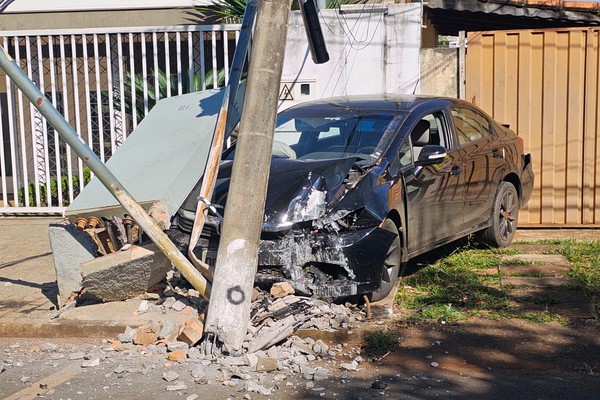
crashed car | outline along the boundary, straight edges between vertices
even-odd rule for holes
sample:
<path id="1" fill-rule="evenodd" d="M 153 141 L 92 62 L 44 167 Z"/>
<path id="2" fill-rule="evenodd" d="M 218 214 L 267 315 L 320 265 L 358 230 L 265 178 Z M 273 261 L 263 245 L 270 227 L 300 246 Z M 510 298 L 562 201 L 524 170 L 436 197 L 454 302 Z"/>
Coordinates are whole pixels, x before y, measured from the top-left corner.
<path id="1" fill-rule="evenodd" d="M 385 95 L 372 97 L 344 97 L 308 102 L 278 113 L 259 254 L 257 284 L 289 281 L 298 292 L 322 298 L 338 298 L 367 294 L 373 302 L 382 299 L 393 289 L 403 263 L 420 254 L 467 235 L 477 233 L 483 241 L 491 246 L 503 247 L 511 243 L 516 230 L 519 209 L 529 200 L 534 185 L 530 155 L 523 152 L 523 140 L 507 127 L 500 124 L 473 105 L 456 99 L 434 97 Z M 222 218 L 222 209 L 208 216 L 197 253 L 209 263 L 214 263 Z M 224 152 L 213 200 L 213 204 L 225 205 L 236 145 Z M 189 233 L 192 228 L 199 187 L 199 183 L 180 209 L 175 222 L 179 232 Z"/>

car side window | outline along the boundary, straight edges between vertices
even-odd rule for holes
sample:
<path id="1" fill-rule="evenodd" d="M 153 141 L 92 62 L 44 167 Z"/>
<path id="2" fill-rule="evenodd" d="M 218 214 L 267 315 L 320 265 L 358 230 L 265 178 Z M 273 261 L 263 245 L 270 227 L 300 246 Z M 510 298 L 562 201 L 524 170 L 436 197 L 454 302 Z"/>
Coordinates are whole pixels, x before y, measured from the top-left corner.
<path id="1" fill-rule="evenodd" d="M 447 148 L 446 133 L 445 131 L 444 116 L 442 112 L 435 112 L 422 117 L 413 128 L 410 135 L 414 155 L 414 159 L 418 159 L 421 149 L 427 145 L 440 145 Z"/>
<path id="2" fill-rule="evenodd" d="M 460 145 L 463 145 L 476 140 L 480 139 L 489 135 L 490 126 L 488 120 L 481 114 L 473 110 L 466 108 L 453 108 L 451 111 L 453 121 L 458 141 Z"/>

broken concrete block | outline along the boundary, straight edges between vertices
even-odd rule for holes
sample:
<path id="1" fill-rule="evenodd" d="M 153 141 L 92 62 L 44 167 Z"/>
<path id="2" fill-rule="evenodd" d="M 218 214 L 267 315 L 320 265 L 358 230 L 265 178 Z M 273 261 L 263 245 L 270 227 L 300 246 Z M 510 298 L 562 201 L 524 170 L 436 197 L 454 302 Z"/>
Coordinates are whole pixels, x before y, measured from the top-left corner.
<path id="1" fill-rule="evenodd" d="M 275 298 L 281 298 L 291 294 L 294 294 L 295 292 L 292 286 L 287 282 L 277 282 L 272 285 L 270 292 L 271 296 Z"/>
<path id="2" fill-rule="evenodd" d="M 59 306 L 63 306 L 70 296 L 72 292 L 79 292 L 82 287 L 82 278 L 80 270 L 80 264 L 94 259 L 97 251 L 97 246 L 88 233 L 78 230 L 74 225 L 69 223 L 65 220 L 56 222 L 49 225 L 48 235 L 53 255 L 53 258 L 59 292 Z"/>
<path id="3" fill-rule="evenodd" d="M 172 320 L 164 320 L 161 330 L 159 334 L 159 339 L 163 339 L 169 341 L 175 341 L 179 333 L 180 327 L 179 323 Z"/>
<path id="4" fill-rule="evenodd" d="M 195 345 L 202 338 L 203 332 L 203 325 L 198 319 L 187 320 L 184 327 L 181 333 L 178 338 L 178 340 L 182 341 L 188 344 L 190 347 Z"/>
<path id="5" fill-rule="evenodd" d="M 144 293 L 147 289 L 161 281 L 172 267 L 170 260 L 152 243 L 148 243 L 141 246 L 133 246 L 127 250 L 109 254 L 81 264 L 81 273 L 82 279 L 81 284 L 86 290 L 86 296 L 103 302 L 124 300 Z"/>
<path id="6" fill-rule="evenodd" d="M 187 350 L 179 350 L 168 353 L 167 356 L 168 360 L 175 362 L 180 362 L 186 358 L 187 354 Z"/>
<path id="7" fill-rule="evenodd" d="M 137 330 L 135 335 L 133 339 L 133 343 L 138 345 L 147 346 L 156 342 L 158 339 L 160 328 L 158 325 L 146 325 L 140 326 Z"/>
<path id="8" fill-rule="evenodd" d="M 259 358 L 256 365 L 256 371 L 259 372 L 269 372 L 277 370 L 278 364 L 278 358 L 268 357 L 266 358 Z"/>

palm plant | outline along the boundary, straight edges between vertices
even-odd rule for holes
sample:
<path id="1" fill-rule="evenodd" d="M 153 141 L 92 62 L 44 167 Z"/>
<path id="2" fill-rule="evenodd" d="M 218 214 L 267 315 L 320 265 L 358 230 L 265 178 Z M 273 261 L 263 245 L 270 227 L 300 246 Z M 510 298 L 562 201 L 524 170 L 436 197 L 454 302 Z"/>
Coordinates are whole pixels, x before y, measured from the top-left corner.
<path id="1" fill-rule="evenodd" d="M 239 22 L 243 17 L 246 6 L 247 0 L 210 0 L 210 5 L 195 5 L 195 12 L 188 12 L 195 19 L 199 21 L 206 21 L 207 19 L 211 19 L 216 22 L 235 23 Z M 367 0 L 326 0 L 326 9 L 336 8 L 344 4 L 356 4 L 365 3 Z M 293 0 L 291 10 L 298 10 L 299 8 L 298 0 Z"/>

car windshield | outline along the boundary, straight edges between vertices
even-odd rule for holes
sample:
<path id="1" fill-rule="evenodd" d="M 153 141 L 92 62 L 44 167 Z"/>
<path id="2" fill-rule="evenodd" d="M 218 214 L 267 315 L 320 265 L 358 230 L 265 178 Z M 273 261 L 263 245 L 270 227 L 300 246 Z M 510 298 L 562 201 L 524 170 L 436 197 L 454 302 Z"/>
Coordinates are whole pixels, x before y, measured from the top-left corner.
<path id="1" fill-rule="evenodd" d="M 405 114 L 388 113 L 372 110 L 325 107 L 321 109 L 311 107 L 295 109 L 283 112 L 278 116 L 273 145 L 273 156 L 295 159 L 321 159 L 351 157 L 356 156 L 359 164 L 367 165 L 375 162 L 388 145 Z"/>

